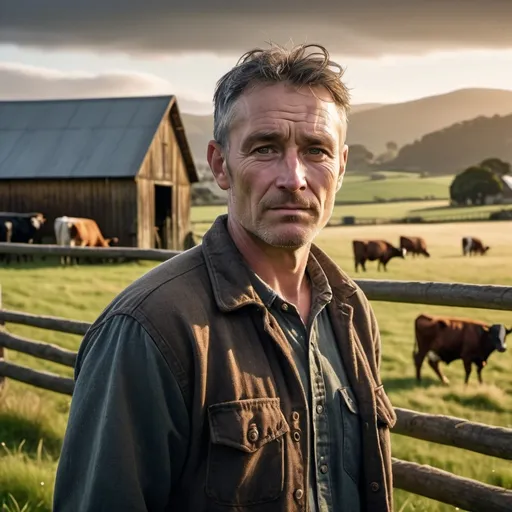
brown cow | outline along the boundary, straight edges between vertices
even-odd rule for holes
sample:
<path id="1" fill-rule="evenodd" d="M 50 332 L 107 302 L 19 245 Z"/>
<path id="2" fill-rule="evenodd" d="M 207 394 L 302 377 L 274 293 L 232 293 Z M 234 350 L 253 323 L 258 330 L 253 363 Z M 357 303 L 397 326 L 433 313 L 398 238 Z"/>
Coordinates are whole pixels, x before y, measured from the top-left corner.
<path id="1" fill-rule="evenodd" d="M 118 243 L 118 237 L 104 239 L 102 234 L 97 224 L 93 219 L 73 217 L 57 217 L 54 222 L 54 227 L 57 244 L 63 246 L 94 247 L 109 247 Z M 71 262 L 71 258 L 64 257 L 60 259 L 63 264 Z M 74 259 L 78 263 L 78 257 Z"/>
<path id="2" fill-rule="evenodd" d="M 366 261 L 378 261 L 377 271 L 378 269 L 380 272 L 381 265 L 387 271 L 386 265 L 392 258 L 397 257 L 404 258 L 407 250 L 397 248 L 388 242 L 383 240 L 353 240 L 353 248 L 355 263 L 355 271 L 358 272 L 359 264 L 366 273 Z"/>
<path id="3" fill-rule="evenodd" d="M 415 350 L 412 355 L 415 363 L 417 381 L 421 381 L 421 368 L 424 358 L 428 355 L 428 362 L 443 383 L 448 384 L 449 380 L 443 375 L 439 368 L 439 361 L 449 364 L 456 359 L 462 359 L 465 370 L 465 383 L 467 385 L 473 363 L 477 366 L 478 381 L 482 383 L 481 372 L 493 350 L 503 353 L 506 349 L 506 336 L 512 332 L 512 328 L 508 329 L 502 324 L 489 324 L 471 319 L 434 316 L 420 314 L 415 321 Z"/>
<path id="4" fill-rule="evenodd" d="M 406 251 L 414 256 L 419 255 L 423 255 L 426 257 L 430 257 L 430 253 L 427 251 L 426 243 L 424 239 L 420 237 L 400 236 L 399 240 L 401 249 L 406 249 Z"/>
<path id="5" fill-rule="evenodd" d="M 116 238 L 104 238 L 97 224 L 93 219 L 83 218 L 74 218 L 70 231 L 70 236 L 75 246 L 88 247 L 110 247 L 110 243 L 117 243 L 118 239 Z"/>
<path id="6" fill-rule="evenodd" d="M 466 236 L 462 238 L 462 246 L 463 256 L 469 255 L 476 254 L 484 255 L 490 248 L 489 246 L 485 246 L 480 239 L 473 237 Z"/>

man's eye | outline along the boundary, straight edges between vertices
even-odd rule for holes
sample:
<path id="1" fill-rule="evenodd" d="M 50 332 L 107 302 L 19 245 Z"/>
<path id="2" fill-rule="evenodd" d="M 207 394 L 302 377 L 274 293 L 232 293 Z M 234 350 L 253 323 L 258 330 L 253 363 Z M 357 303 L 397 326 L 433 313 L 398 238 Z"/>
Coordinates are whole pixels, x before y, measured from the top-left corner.
<path id="1" fill-rule="evenodd" d="M 255 150 L 257 153 L 262 154 L 269 154 L 271 151 L 271 147 L 267 146 L 263 146 L 265 147 L 260 147 Z"/>
<path id="2" fill-rule="evenodd" d="M 317 155 L 323 154 L 325 153 L 323 149 L 319 148 L 309 148 L 309 150 L 312 154 Z"/>

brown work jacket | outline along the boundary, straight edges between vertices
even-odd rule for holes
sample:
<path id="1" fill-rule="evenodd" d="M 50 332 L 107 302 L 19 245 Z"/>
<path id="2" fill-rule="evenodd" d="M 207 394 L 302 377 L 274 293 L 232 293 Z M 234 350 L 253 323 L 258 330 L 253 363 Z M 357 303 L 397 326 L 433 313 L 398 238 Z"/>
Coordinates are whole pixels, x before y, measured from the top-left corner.
<path id="1" fill-rule="evenodd" d="M 163 263 L 131 285 L 118 297 L 107 315 L 131 305 L 132 313 L 154 339 L 179 384 L 189 411 L 190 433 L 187 462 L 172 493 L 170 510 L 184 512 L 307 512 L 308 496 L 307 472 L 310 437 L 308 404 L 290 348 L 284 334 L 251 285 L 250 272 L 227 231 L 226 216 L 220 216 L 205 235 L 201 244 Z M 375 317 L 367 299 L 358 286 L 319 248 L 313 245 L 310 251 L 326 273 L 334 298 L 328 306 L 337 342 L 346 367 L 349 380 L 358 400 L 362 427 L 363 460 L 362 499 L 364 510 L 375 512 L 393 511 L 390 430 L 397 419 L 380 379 L 381 342 Z"/>

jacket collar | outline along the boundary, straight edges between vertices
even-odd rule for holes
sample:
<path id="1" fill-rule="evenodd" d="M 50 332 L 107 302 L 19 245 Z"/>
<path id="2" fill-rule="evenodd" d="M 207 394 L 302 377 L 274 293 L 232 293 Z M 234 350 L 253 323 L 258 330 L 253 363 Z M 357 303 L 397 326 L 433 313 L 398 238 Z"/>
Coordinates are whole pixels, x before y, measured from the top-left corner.
<path id="1" fill-rule="evenodd" d="M 211 282 L 215 299 L 220 310 L 226 312 L 233 311 L 245 305 L 254 304 L 263 306 L 263 302 L 254 288 L 251 279 L 251 271 L 232 239 L 227 228 L 227 214 L 219 216 L 204 236 L 202 242 L 202 248 Z M 355 283 L 320 249 L 312 243 L 311 252 L 324 271 L 335 297 L 342 302 L 357 291 Z"/>

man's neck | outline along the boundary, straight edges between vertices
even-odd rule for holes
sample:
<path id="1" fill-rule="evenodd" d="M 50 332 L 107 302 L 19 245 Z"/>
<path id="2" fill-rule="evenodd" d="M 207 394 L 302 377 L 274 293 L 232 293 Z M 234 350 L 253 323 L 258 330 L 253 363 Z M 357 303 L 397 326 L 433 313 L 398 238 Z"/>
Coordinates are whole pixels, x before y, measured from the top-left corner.
<path id="1" fill-rule="evenodd" d="M 267 284 L 286 301 L 295 304 L 301 313 L 308 313 L 310 302 L 310 286 L 305 271 L 309 255 L 310 245 L 294 249 L 272 247 L 258 240 L 235 221 L 230 221 L 228 216 L 228 230 L 235 244 L 251 269 Z"/>

